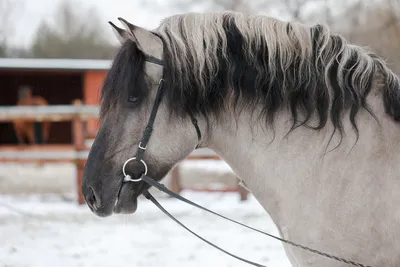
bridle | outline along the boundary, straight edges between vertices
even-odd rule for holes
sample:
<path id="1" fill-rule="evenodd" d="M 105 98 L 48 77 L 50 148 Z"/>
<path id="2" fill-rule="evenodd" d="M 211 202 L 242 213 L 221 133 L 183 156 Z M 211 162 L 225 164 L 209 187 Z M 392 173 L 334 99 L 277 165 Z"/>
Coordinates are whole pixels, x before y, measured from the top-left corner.
<path id="1" fill-rule="evenodd" d="M 148 168 L 147 165 L 143 159 L 144 152 L 146 151 L 148 143 L 152 133 L 154 123 L 156 116 L 161 100 L 163 93 L 163 86 L 165 81 L 162 77 L 159 82 L 155 100 L 153 104 L 152 110 L 146 127 L 140 142 L 138 146 L 136 156 L 128 159 L 124 164 L 122 169 L 124 177 L 124 182 L 138 182 L 142 180 L 142 178 L 133 179 L 129 174 L 126 174 L 125 168 L 127 164 L 131 161 L 135 160 L 141 162 L 146 170 L 142 175 L 147 175 Z M 191 120 L 196 130 L 197 135 L 198 139 L 198 142 L 195 148 L 197 149 L 200 145 L 200 142 L 202 137 L 200 128 L 199 128 L 197 120 L 191 115 Z M 160 66 L 164 67 L 164 62 L 161 60 L 152 56 L 146 55 L 146 61 Z M 133 98 L 133 94 L 131 91 L 128 96 L 128 101 Z"/>
<path id="2" fill-rule="evenodd" d="M 344 263 L 354 266 L 365 267 L 373 267 L 371 266 L 362 264 L 335 256 L 286 240 L 251 227 L 231 219 L 212 211 L 189 200 L 171 191 L 162 184 L 147 176 L 148 171 L 148 167 L 143 158 L 143 156 L 147 148 L 147 145 L 151 136 L 156 115 L 162 98 L 163 92 L 164 79 L 162 77 L 159 82 L 155 100 L 153 106 L 148 122 L 140 142 L 138 146 L 136 156 L 128 159 L 123 165 L 122 170 L 124 177 L 122 182 L 138 182 L 142 181 L 173 197 L 186 203 L 244 227 L 285 243 L 316 254 Z M 185 229 L 203 241 L 217 249 L 237 259 L 252 265 L 260 267 L 266 267 L 266 266 L 237 256 L 221 248 L 200 236 L 188 228 L 173 216 L 166 210 L 161 205 L 146 189 L 142 194 L 151 201 L 163 212 L 169 217 Z M 126 164 L 134 160 L 135 160 L 143 164 L 144 168 L 144 172 L 140 178 L 134 179 L 125 172 Z M 197 120 L 191 115 L 190 116 L 198 137 L 198 142 L 195 148 L 199 148 L 202 136 Z M 146 61 L 163 67 L 165 65 L 163 60 L 156 58 L 152 56 L 146 55 Z M 133 92 L 129 92 L 128 101 L 130 101 Z"/>

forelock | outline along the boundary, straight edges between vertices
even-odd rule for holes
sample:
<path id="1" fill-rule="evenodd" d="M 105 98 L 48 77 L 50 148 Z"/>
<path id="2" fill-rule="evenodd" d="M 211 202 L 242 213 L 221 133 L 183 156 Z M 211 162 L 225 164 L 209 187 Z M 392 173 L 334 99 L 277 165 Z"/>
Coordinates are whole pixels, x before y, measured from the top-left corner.
<path id="1" fill-rule="evenodd" d="M 125 41 L 117 52 L 116 55 L 104 81 L 101 93 L 101 104 L 100 117 L 103 117 L 109 109 L 115 105 L 120 101 L 125 101 L 121 103 L 127 103 L 129 94 L 133 94 L 141 96 L 143 98 L 148 95 L 148 90 L 146 80 L 146 74 L 144 69 L 145 55 L 139 50 L 137 46 L 132 40 L 129 39 Z"/>

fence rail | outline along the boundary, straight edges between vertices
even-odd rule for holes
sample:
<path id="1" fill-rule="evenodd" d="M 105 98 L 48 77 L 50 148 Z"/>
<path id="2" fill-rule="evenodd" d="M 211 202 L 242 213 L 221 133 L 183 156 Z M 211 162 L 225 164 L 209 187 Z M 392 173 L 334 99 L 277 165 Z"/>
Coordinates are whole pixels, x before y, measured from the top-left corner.
<path id="1" fill-rule="evenodd" d="M 86 120 L 91 119 L 97 119 L 99 112 L 99 106 L 95 105 L 84 105 L 76 104 L 74 105 L 62 105 L 40 106 L 4 106 L 0 107 L 0 122 L 7 122 L 20 119 L 26 120 L 45 121 L 43 120 L 56 121 L 70 121 L 74 119 Z"/>
<path id="2" fill-rule="evenodd" d="M 47 161 L 66 160 L 70 160 L 70 161 L 82 159 L 86 160 L 88 156 L 90 147 L 82 151 L 76 151 L 73 146 L 52 145 L 30 146 L 23 146 L 25 147 L 5 146 L 0 146 L 0 162 L 9 161 L 30 161 L 43 160 Z M 209 149 L 202 148 L 194 151 L 189 155 L 188 159 L 219 159 L 219 156 L 213 151 Z"/>
<path id="3" fill-rule="evenodd" d="M 83 166 L 84 168 L 92 140 L 87 140 L 87 130 L 83 122 L 92 119 L 98 119 L 99 111 L 99 106 L 95 105 L 82 105 L 81 100 L 75 100 L 72 105 L 29 106 L 4 106 L 0 107 L 0 122 L 10 122 L 14 120 L 53 121 L 69 121 L 73 122 L 72 133 L 74 140 L 74 144 L 68 147 L 51 149 L 51 145 L 45 145 L 38 148 L 30 147 L 27 149 L 21 149 L 21 147 L 4 147 L 0 148 L 0 162 L 27 162 L 36 161 L 59 162 L 75 162 L 77 170 L 77 178 L 78 204 L 84 204 L 84 200 L 80 189 L 82 182 Z M 220 160 L 221 158 L 213 151 L 209 149 L 199 149 L 192 152 L 187 159 L 211 159 Z M 181 190 L 179 174 L 177 166 L 172 173 L 171 189 L 177 193 Z M 247 198 L 247 193 L 240 188 L 238 189 L 242 199 Z"/>

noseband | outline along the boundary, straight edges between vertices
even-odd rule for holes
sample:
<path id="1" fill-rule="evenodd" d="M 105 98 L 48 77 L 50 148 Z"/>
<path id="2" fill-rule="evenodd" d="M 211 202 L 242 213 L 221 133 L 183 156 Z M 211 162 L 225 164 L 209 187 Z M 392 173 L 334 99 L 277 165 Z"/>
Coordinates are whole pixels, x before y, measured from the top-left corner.
<path id="1" fill-rule="evenodd" d="M 148 123 L 145 129 L 137 150 L 136 156 L 128 159 L 123 165 L 122 170 L 124 177 L 123 182 L 138 182 L 142 181 L 175 198 L 195 207 L 203 210 L 227 220 L 280 241 L 287 244 L 319 255 L 334 260 L 354 266 L 365 267 L 372 267 L 370 266 L 348 260 L 326 253 L 292 242 L 251 227 L 231 219 L 212 211 L 193 202 L 171 191 L 163 185 L 159 183 L 155 180 L 147 176 L 148 167 L 143 159 L 143 155 L 146 150 L 148 142 L 152 133 L 154 121 L 162 98 L 164 80 L 162 77 L 159 82 L 155 100 Z M 191 233 L 208 244 L 232 257 L 254 266 L 262 267 L 266 267 L 266 266 L 237 256 L 221 248 L 200 236 L 188 228 L 163 208 L 159 202 L 146 190 L 142 193 L 146 198 L 153 202 L 158 208 L 170 218 Z M 125 172 L 125 168 L 128 163 L 134 160 L 141 162 L 144 166 L 145 170 L 139 179 L 133 179 L 130 175 Z M 193 124 L 196 130 L 198 141 L 196 148 L 198 148 L 201 140 L 201 133 L 196 119 L 191 115 L 192 124 Z M 157 65 L 164 66 L 164 62 L 161 60 L 151 56 L 146 55 L 146 61 Z M 131 91 L 127 100 L 132 99 L 133 95 Z"/>

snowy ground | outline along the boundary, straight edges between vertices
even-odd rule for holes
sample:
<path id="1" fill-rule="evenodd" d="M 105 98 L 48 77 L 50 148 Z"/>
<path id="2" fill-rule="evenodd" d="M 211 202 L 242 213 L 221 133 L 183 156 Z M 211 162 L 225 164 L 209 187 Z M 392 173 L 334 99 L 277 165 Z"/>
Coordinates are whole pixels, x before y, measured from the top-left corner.
<path id="1" fill-rule="evenodd" d="M 226 255 L 193 236 L 167 217 L 150 202 L 144 199 L 139 200 L 138 212 L 133 215 L 122 215 L 103 218 L 99 218 L 92 214 L 86 206 L 77 206 L 73 194 L 52 188 L 55 193 L 30 193 L 0 194 L 0 267 L 38 266 L 42 267 L 91 266 L 102 267 L 171 266 L 214 266 L 219 267 L 250 266 Z M 157 198 L 164 207 L 195 232 L 225 249 L 244 258 L 272 267 L 290 267 L 280 242 L 263 235 L 256 233 L 172 199 L 157 194 Z M 182 195 L 217 212 L 270 233 L 277 234 L 276 229 L 268 215 L 251 195 L 247 201 L 240 203 L 238 193 L 199 193 L 184 191 Z M 67 173 L 54 170 L 47 166 L 42 172 L 41 178 L 46 173 L 55 176 Z M 5 166 L 0 166 L 0 173 L 3 177 L 2 191 L 10 179 L 6 179 Z M 16 175 L 16 170 L 6 173 Z M 234 180 L 234 176 L 230 177 L 223 179 Z M 23 173 L 24 168 L 20 168 L 19 173 Z M 69 183 L 64 181 L 63 188 Z M 41 181 L 36 178 L 36 185 Z M 203 171 L 205 166 L 199 166 Z M 196 173 L 194 169 L 189 173 Z M 220 173 L 214 177 L 221 177 Z"/>

